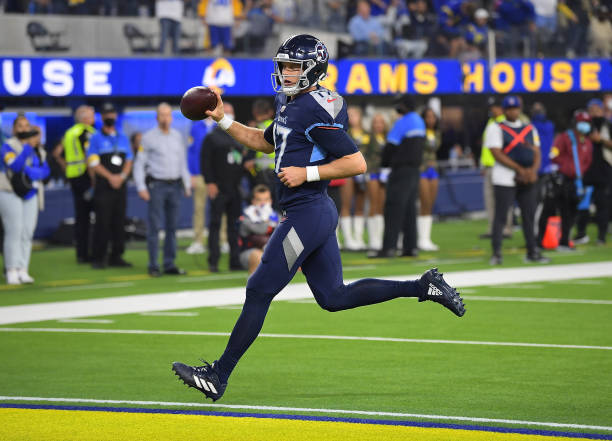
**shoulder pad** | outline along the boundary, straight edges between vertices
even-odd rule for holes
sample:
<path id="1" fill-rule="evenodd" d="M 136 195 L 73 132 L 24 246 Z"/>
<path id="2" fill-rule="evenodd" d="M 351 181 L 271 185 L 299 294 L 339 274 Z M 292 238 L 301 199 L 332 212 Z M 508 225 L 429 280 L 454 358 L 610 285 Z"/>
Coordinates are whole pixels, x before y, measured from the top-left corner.
<path id="1" fill-rule="evenodd" d="M 331 117 L 335 119 L 338 115 L 342 109 L 344 104 L 344 99 L 336 92 L 323 88 L 318 89 L 310 92 L 310 94 L 313 98 Z"/>

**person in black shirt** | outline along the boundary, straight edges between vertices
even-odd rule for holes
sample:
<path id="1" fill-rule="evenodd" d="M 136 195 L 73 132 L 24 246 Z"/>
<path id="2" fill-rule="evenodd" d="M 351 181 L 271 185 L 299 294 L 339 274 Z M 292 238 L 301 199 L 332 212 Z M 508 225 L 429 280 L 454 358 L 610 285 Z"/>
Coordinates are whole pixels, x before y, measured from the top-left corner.
<path id="1" fill-rule="evenodd" d="M 208 242 L 209 254 L 208 260 L 210 272 L 218 272 L 218 263 L 220 256 L 219 240 L 222 216 L 225 212 L 227 219 L 227 235 L 230 248 L 230 270 L 243 270 L 239 258 L 238 233 L 237 222 L 241 212 L 240 182 L 244 172 L 243 161 L 244 153 L 244 147 L 218 126 L 206 136 L 203 142 L 200 159 L 202 172 L 206 183 L 208 196 L 211 202 L 211 207 Z M 234 115 L 233 105 L 224 102 L 224 114 Z"/>

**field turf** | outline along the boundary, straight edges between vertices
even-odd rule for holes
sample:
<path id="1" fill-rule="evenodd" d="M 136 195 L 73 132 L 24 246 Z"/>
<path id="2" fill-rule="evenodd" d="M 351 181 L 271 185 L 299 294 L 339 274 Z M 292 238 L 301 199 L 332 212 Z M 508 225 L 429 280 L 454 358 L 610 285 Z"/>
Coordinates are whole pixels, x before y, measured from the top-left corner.
<path id="1" fill-rule="evenodd" d="M 128 314 L 94 317 L 95 321 L 53 321 L 12 324 L 1 327 L 2 372 L 0 390 L 0 408 L 0 439 L 151 439 L 150 424 L 160 424 L 157 439 L 201 439 L 274 439 L 326 439 L 518 439 L 541 439 L 527 430 L 564 432 L 568 438 L 612 439 L 612 274 L 608 277 L 484 286 L 463 289 L 468 313 L 461 319 L 435 304 L 403 299 L 338 313 L 323 312 L 312 300 L 274 301 L 260 337 L 251 347 L 232 376 L 225 397 L 214 405 L 195 389 L 188 389 L 171 374 L 170 365 L 175 360 L 196 364 L 200 356 L 211 361 L 221 353 L 240 310 L 237 306 L 209 307 L 183 310 L 176 304 L 177 315 Z M 180 255 L 179 264 L 191 271 L 188 277 L 151 279 L 143 275 L 146 253 L 138 243 L 128 250 L 125 258 L 137 264 L 134 269 L 97 271 L 75 265 L 71 249 L 46 249 L 34 252 L 32 269 L 37 285 L 0 291 L 0 306 L 149 293 L 244 286 L 246 273 L 207 274 L 204 258 Z M 464 221 L 435 224 L 434 238 L 446 251 L 425 254 L 416 259 L 367 260 L 363 254 L 343 254 L 346 278 L 415 274 L 435 264 L 445 271 L 488 268 L 489 243 L 474 239 L 483 228 L 483 222 Z M 232 419 L 215 416 L 112 412 L 70 412 L 66 410 L 12 409 L 16 406 L 88 406 L 96 408 L 129 408 L 143 412 L 168 409 L 179 413 L 230 412 L 242 417 Z M 612 260 L 612 247 L 583 246 L 573 255 L 550 254 L 556 264 Z M 522 266 L 522 240 L 518 233 L 507 243 L 505 266 Z M 311 417 L 374 420 L 375 425 L 341 422 L 303 421 Z M 290 415 L 280 427 L 262 415 Z M 437 425 L 437 432 L 418 432 L 414 425 Z M 479 432 L 481 426 L 497 428 L 498 432 Z M 385 426 L 384 420 L 399 426 Z M 48 424 L 47 437 L 41 434 Z M 458 424 L 463 430 L 451 431 Z"/>

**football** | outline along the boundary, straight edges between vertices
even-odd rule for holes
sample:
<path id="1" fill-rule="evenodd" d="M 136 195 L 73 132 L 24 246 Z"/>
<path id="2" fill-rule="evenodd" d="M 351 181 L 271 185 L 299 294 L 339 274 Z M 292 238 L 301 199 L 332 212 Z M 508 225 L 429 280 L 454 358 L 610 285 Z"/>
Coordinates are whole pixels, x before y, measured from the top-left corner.
<path id="1" fill-rule="evenodd" d="M 214 92 L 210 88 L 202 86 L 196 86 L 186 91 L 183 96 L 180 103 L 180 108 L 183 115 L 190 120 L 202 120 L 207 117 L 206 110 L 214 110 L 217 105 L 217 98 Z"/>

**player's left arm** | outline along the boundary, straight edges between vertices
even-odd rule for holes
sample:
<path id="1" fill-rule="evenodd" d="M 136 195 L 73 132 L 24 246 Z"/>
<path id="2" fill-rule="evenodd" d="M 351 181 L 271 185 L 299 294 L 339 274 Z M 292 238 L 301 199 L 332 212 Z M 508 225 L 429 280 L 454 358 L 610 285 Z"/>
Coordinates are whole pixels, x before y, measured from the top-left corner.
<path id="1" fill-rule="evenodd" d="M 289 187 L 296 187 L 308 181 L 327 180 L 350 177 L 365 173 L 367 169 L 366 163 L 363 156 L 347 133 L 339 127 L 329 126 L 321 126 L 311 131 L 310 135 L 317 145 L 323 146 L 331 154 L 338 158 L 329 163 L 317 166 L 301 167 L 284 167 L 278 175 L 279 178 L 283 184 Z"/>

